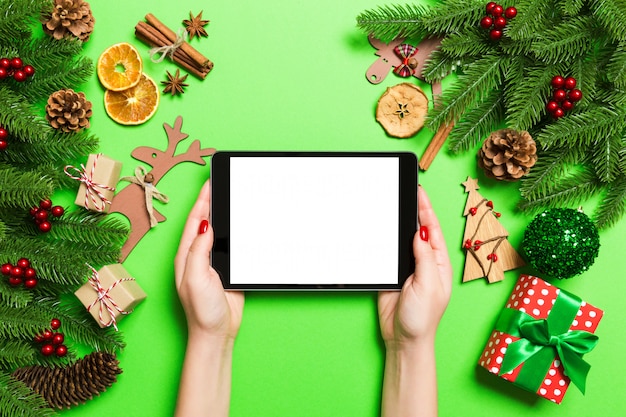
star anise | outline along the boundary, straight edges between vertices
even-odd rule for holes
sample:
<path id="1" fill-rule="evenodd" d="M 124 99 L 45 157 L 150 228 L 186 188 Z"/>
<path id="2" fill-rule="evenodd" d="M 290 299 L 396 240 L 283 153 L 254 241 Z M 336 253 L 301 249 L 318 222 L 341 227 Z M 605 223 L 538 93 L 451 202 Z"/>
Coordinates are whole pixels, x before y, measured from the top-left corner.
<path id="1" fill-rule="evenodd" d="M 180 75 L 180 71 L 177 69 L 174 76 L 168 71 L 166 71 L 168 79 L 169 80 L 160 82 L 166 86 L 162 93 L 169 93 L 173 96 L 179 93 L 182 94 L 184 93 L 184 87 L 189 86 L 184 82 L 188 76 L 188 73 L 182 77 Z"/>
<path id="2" fill-rule="evenodd" d="M 209 37 L 204 27 L 206 25 L 211 21 L 209 20 L 202 20 L 202 16 L 203 10 L 198 15 L 194 17 L 191 11 L 190 14 L 190 19 L 183 20 L 183 24 L 184 24 L 189 35 L 190 41 L 195 36 L 202 37 L 200 36 Z"/>

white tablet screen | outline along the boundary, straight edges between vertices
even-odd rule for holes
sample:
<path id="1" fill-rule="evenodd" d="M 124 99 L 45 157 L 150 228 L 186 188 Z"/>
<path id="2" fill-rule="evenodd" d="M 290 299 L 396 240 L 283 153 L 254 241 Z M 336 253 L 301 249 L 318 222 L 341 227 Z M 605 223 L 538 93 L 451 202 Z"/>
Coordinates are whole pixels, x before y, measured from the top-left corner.
<path id="1" fill-rule="evenodd" d="M 230 158 L 230 283 L 236 285 L 261 284 L 309 285 L 380 284 L 396 284 L 398 280 L 399 158 L 393 156 L 377 158 L 357 157 L 270 157 L 234 157 Z"/>

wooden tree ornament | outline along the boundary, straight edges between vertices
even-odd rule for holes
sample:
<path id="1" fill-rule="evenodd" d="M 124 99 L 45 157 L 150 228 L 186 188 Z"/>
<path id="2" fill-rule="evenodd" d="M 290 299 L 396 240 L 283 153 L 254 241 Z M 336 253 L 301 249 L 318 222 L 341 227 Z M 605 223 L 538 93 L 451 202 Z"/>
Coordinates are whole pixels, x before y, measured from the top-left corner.
<path id="1" fill-rule="evenodd" d="M 486 277 L 489 283 L 500 281 L 504 279 L 504 271 L 521 267 L 525 264 L 521 257 L 508 241 L 508 233 L 499 222 L 500 213 L 493 211 L 493 202 L 486 199 L 477 191 L 479 187 L 477 180 L 469 177 L 462 183 L 465 187 L 465 192 L 469 193 L 463 215 L 467 218 L 463 242 L 463 248 L 466 252 L 466 259 L 463 277 L 463 283 L 479 278 Z"/>
<path id="2" fill-rule="evenodd" d="M 132 157 L 151 166 L 152 170 L 147 172 L 145 181 L 154 186 L 176 165 L 183 162 L 191 162 L 201 165 L 206 165 L 205 157 L 212 155 L 217 151 L 213 148 L 201 148 L 200 140 L 194 140 L 185 153 L 175 154 L 177 145 L 189 136 L 181 131 L 182 123 L 182 117 L 178 116 L 173 127 L 166 123 L 164 125 L 168 140 L 167 150 L 163 151 L 151 147 L 143 146 L 135 148 L 131 153 Z M 146 202 L 144 187 L 135 183 L 131 183 L 119 192 L 113 199 L 110 212 L 120 213 L 129 219 L 131 227 L 130 235 L 121 250 L 120 262 L 124 261 L 137 244 L 151 228 L 151 217 Z M 159 223 L 167 219 L 154 208 L 153 215 Z"/>

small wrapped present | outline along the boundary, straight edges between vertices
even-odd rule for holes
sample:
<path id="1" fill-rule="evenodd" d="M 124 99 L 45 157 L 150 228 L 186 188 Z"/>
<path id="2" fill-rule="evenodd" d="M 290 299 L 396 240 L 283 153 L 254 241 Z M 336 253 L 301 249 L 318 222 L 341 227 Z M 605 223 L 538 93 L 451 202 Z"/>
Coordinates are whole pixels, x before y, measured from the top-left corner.
<path id="1" fill-rule="evenodd" d="M 98 272 L 92 268 L 92 275 L 87 282 L 74 293 L 102 328 L 112 326 L 117 330 L 117 323 L 123 316 L 131 313 L 135 306 L 146 298 L 146 294 L 120 263 L 102 267 Z"/>
<path id="2" fill-rule="evenodd" d="M 497 322 L 495 327 L 479 360 L 480 366 L 510 382 L 556 403 L 560 403 L 571 381 L 584 393 L 586 376 L 591 366 L 581 358 L 593 349 L 599 339 L 594 333 L 604 312 L 579 298 L 546 282 L 539 278 L 527 275 L 521 275 Z"/>
<path id="3" fill-rule="evenodd" d="M 82 206 L 90 210 L 101 212 L 108 212 L 115 192 L 115 188 L 119 180 L 122 167 L 122 163 L 101 154 L 90 154 L 86 166 L 81 164 L 81 169 L 69 165 L 65 167 L 65 173 L 72 178 L 81 182 L 75 202 L 75 204 Z"/>

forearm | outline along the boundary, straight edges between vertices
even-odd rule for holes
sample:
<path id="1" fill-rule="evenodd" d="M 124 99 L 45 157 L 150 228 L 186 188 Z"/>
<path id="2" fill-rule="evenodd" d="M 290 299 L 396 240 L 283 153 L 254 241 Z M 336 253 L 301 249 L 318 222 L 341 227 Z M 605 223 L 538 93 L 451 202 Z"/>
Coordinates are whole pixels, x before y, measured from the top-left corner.
<path id="1" fill-rule="evenodd" d="M 219 417 L 225 417 L 229 415 L 231 383 L 233 340 L 216 339 L 197 337 L 190 335 L 183 365 L 176 410 L 176 417 L 200 417 L 204 416 Z"/>
<path id="2" fill-rule="evenodd" d="M 382 417 L 437 417 L 437 392 L 436 369 L 434 346 L 434 342 L 426 342 L 418 345 L 409 347 L 387 346 L 382 399 Z"/>

